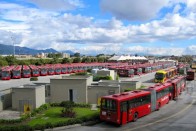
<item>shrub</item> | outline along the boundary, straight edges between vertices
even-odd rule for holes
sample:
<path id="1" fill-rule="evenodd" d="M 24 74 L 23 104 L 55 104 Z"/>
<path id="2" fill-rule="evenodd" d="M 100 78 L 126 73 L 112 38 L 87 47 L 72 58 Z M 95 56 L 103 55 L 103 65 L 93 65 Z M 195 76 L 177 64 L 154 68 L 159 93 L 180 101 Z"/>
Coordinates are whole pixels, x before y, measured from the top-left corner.
<path id="1" fill-rule="evenodd" d="M 30 81 L 38 81 L 38 77 L 32 77 L 31 76 Z"/>
<path id="2" fill-rule="evenodd" d="M 80 75 L 84 76 L 87 75 L 87 72 L 77 72 L 79 73 L 75 73 L 75 75 Z"/>
<path id="3" fill-rule="evenodd" d="M 76 116 L 76 112 L 74 112 L 73 108 L 74 106 L 74 102 L 70 101 L 63 101 L 63 103 L 62 101 L 60 105 L 64 107 L 62 110 L 62 112 L 61 116 L 64 117 L 74 118 Z"/>
<path id="4" fill-rule="evenodd" d="M 134 88 L 128 88 L 124 89 L 124 92 L 126 92 L 134 90 Z"/>
<path id="5" fill-rule="evenodd" d="M 113 80 L 111 76 L 93 76 L 93 81 L 106 80 Z"/>

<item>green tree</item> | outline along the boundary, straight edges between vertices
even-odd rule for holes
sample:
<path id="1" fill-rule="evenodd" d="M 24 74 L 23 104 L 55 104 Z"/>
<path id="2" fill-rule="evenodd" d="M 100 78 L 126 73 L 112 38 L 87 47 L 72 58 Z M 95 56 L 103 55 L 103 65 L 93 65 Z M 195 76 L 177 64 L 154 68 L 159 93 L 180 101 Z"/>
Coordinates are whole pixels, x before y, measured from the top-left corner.
<path id="1" fill-rule="evenodd" d="M 80 57 L 76 57 L 73 59 L 73 63 L 80 63 L 81 61 Z"/>
<path id="2" fill-rule="evenodd" d="M 29 60 L 18 60 L 18 65 L 30 65 L 31 64 Z"/>
<path id="3" fill-rule="evenodd" d="M 51 62 L 50 64 L 55 64 L 59 63 L 59 59 L 56 57 L 54 57 Z"/>
<path id="4" fill-rule="evenodd" d="M 62 60 L 62 64 L 67 63 L 72 63 L 72 60 L 69 58 L 63 58 Z"/>
<path id="5" fill-rule="evenodd" d="M 90 63 L 92 59 L 90 58 L 92 57 L 85 57 L 83 58 L 82 59 L 82 63 Z"/>
<path id="6" fill-rule="evenodd" d="M 6 60 L 0 59 L 0 66 L 7 66 L 8 64 L 8 62 Z"/>
<path id="7" fill-rule="evenodd" d="M 80 52 L 79 54 L 78 52 L 73 55 L 75 57 L 80 57 Z"/>
<path id="8" fill-rule="evenodd" d="M 105 60 L 105 58 L 103 57 L 99 57 L 97 58 L 98 62 L 104 62 Z"/>
<path id="9" fill-rule="evenodd" d="M 6 56 L 5 59 L 8 63 L 10 65 L 17 65 L 17 59 L 13 56 Z"/>

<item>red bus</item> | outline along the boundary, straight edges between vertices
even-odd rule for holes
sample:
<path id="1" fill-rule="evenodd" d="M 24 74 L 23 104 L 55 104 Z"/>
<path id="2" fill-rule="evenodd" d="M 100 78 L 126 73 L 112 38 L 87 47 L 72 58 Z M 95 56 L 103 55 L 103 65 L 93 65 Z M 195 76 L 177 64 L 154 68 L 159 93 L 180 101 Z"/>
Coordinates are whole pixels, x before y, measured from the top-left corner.
<path id="1" fill-rule="evenodd" d="M 147 91 L 148 89 L 151 93 L 151 97 L 152 101 L 153 101 L 151 107 L 152 105 L 153 110 L 158 110 L 163 106 L 168 103 L 169 103 L 169 101 L 171 97 L 172 91 L 173 91 L 172 88 L 171 83 L 166 83 L 162 84 L 157 84 L 148 88 Z M 155 102 L 156 100 L 156 104 Z"/>
<path id="2" fill-rule="evenodd" d="M 60 64 L 55 64 L 57 65 L 54 65 L 55 74 L 58 75 L 62 74 L 61 73 L 61 71 L 62 69 Z"/>
<path id="3" fill-rule="evenodd" d="M 29 67 L 30 66 L 24 65 L 22 67 L 22 77 L 25 78 L 30 78 L 31 76 L 31 71 Z"/>
<path id="4" fill-rule="evenodd" d="M 61 66 L 61 73 L 63 74 L 67 74 L 68 69 L 67 71 L 67 66 L 68 65 L 64 64 L 62 65 Z"/>
<path id="5" fill-rule="evenodd" d="M 48 75 L 55 75 L 55 70 L 53 65 L 47 65 L 48 71 Z"/>
<path id="6" fill-rule="evenodd" d="M 102 121 L 106 121 L 115 123 L 119 125 L 121 125 L 125 124 L 130 121 L 135 121 L 139 118 L 148 114 L 151 113 L 151 100 L 150 95 L 152 94 L 148 91 L 138 90 L 134 90 L 136 91 L 125 92 L 120 94 L 116 94 L 108 96 L 105 96 L 101 98 L 101 103 L 100 118 Z"/>
<path id="7" fill-rule="evenodd" d="M 20 79 L 21 77 L 21 71 L 22 67 L 23 66 L 19 65 L 17 66 L 13 69 L 12 70 L 12 78 L 15 79 Z"/>
<path id="8" fill-rule="evenodd" d="M 31 76 L 36 77 L 40 76 L 39 68 L 38 67 L 34 65 L 31 65 L 29 66 L 31 70 Z"/>
<path id="9" fill-rule="evenodd" d="M 167 82 L 173 84 L 170 86 L 172 86 L 171 90 L 172 88 L 171 92 L 170 90 L 171 94 L 170 99 L 176 100 L 181 93 L 181 92 L 185 90 L 186 85 L 186 81 L 185 76 L 177 76 L 177 77 L 167 81 Z"/>
<path id="10" fill-rule="evenodd" d="M 40 76 L 47 76 L 48 74 L 48 67 L 43 65 L 42 65 L 38 67 L 40 70 Z"/>
<path id="11" fill-rule="evenodd" d="M 189 80 L 194 80 L 195 76 L 195 71 L 193 70 L 189 70 L 187 71 L 187 75 L 186 79 Z"/>
<path id="12" fill-rule="evenodd" d="M 1 76 L 2 74 L 1 79 L 4 80 L 10 80 L 12 75 L 12 68 L 13 70 L 15 66 L 10 66 L 8 67 L 7 67 L 3 69 L 2 68 Z"/>
<path id="13" fill-rule="evenodd" d="M 133 77 L 134 75 L 134 69 L 131 69 L 122 68 L 118 69 L 118 75 L 124 77 Z"/>
<path id="14" fill-rule="evenodd" d="M 163 106 L 169 102 L 170 95 L 171 95 L 173 90 L 170 88 L 172 88 L 171 83 L 166 83 L 164 84 L 157 84 L 152 87 L 147 88 L 149 89 L 131 91 L 129 92 L 125 92 L 120 94 L 116 94 L 108 96 L 103 96 L 101 99 L 100 118 L 102 121 L 106 121 L 114 123 L 121 125 L 125 124 L 130 121 L 136 121 L 137 119 L 150 113 L 153 111 L 158 110 Z"/>

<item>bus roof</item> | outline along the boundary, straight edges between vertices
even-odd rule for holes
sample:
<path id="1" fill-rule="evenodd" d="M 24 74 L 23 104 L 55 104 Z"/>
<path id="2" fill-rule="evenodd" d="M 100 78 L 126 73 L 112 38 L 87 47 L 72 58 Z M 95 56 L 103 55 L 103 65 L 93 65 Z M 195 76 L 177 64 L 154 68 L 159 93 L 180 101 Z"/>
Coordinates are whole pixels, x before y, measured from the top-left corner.
<path id="1" fill-rule="evenodd" d="M 159 73 L 166 74 L 166 71 L 164 70 L 159 70 L 155 73 Z"/>
<path id="2" fill-rule="evenodd" d="M 146 89 L 149 90 L 153 90 L 153 89 L 157 91 L 158 91 L 165 88 L 172 85 L 170 84 L 172 83 L 157 83 L 159 84 L 155 84 L 155 85 L 148 88 Z"/>
<path id="3" fill-rule="evenodd" d="M 132 98 L 138 98 L 136 97 L 147 95 L 151 93 L 148 91 L 140 90 L 136 90 L 134 91 L 124 92 L 119 94 L 115 94 L 107 96 L 103 96 L 102 98 L 111 99 L 121 101 L 128 100 Z"/>

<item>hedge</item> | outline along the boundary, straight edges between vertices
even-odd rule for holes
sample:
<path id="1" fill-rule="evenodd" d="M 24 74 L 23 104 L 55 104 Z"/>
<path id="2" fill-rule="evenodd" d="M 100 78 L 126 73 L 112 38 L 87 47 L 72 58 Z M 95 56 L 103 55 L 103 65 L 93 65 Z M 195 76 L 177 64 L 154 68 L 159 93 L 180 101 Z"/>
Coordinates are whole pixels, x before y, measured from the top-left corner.
<path id="1" fill-rule="evenodd" d="M 32 77 L 31 76 L 30 81 L 38 81 L 38 77 Z"/>

